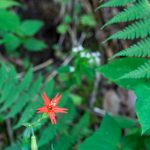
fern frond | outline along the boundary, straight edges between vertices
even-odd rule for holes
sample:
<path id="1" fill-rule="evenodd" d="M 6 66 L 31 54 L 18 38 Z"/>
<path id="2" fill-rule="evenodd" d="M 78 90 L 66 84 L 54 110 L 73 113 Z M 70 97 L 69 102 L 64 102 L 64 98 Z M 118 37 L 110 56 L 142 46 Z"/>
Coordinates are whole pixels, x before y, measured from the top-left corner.
<path id="1" fill-rule="evenodd" d="M 36 108 L 40 107 L 40 105 L 42 105 L 41 95 L 40 94 L 42 90 L 49 91 L 49 89 L 52 93 L 53 85 L 51 81 L 47 83 L 44 84 L 44 87 L 41 87 L 42 82 L 43 78 L 40 76 L 35 79 L 35 81 L 33 81 L 33 74 L 31 69 L 26 73 L 22 80 L 19 80 L 17 77 L 17 73 L 14 67 L 13 66 L 8 64 L 7 66 L 4 64 L 0 64 L 0 71 L 1 75 L 0 82 L 0 101 L 1 105 L 0 112 L 4 114 L 5 118 L 13 117 L 17 114 L 21 112 L 22 112 L 22 114 L 19 120 L 15 126 L 15 128 L 17 128 L 21 126 L 29 120 L 34 118 L 34 114 L 36 110 Z"/>
<path id="2" fill-rule="evenodd" d="M 33 95 L 34 97 L 36 92 L 37 93 L 40 89 L 41 84 L 42 80 L 42 78 L 40 77 L 32 84 L 28 93 L 24 92 L 20 94 L 22 95 L 18 98 L 18 102 L 13 105 L 10 109 L 9 113 L 7 114 L 5 118 L 13 117 L 14 116 L 18 113 L 20 113 L 20 112 L 27 103 L 28 102 L 32 99 Z"/>
<path id="3" fill-rule="evenodd" d="M 38 142 L 38 146 L 41 147 L 45 145 L 45 144 L 50 142 L 55 136 L 56 134 L 56 130 L 52 125 L 48 125 L 48 127 L 46 127 L 44 131 L 41 132 L 41 136 L 39 141 Z M 50 133 L 48 137 L 47 134 L 49 133 Z"/>
<path id="4" fill-rule="evenodd" d="M 59 117 L 59 122 L 55 127 L 54 129 L 53 125 L 48 126 L 45 130 L 41 132 L 41 136 L 38 142 L 39 147 L 41 147 L 50 141 L 54 138 L 56 134 L 62 134 L 62 131 L 64 134 L 64 129 L 66 132 L 66 127 L 68 130 L 69 126 L 67 126 L 71 123 L 76 116 L 76 112 L 77 113 L 75 108 L 72 102 L 70 100 L 69 105 L 68 107 L 67 105 L 67 107 L 69 111 L 69 113 L 68 113 L 60 118 Z M 53 133 L 49 136 L 47 136 L 46 135 L 48 135 L 46 134 L 50 132 L 51 132 Z M 46 136 L 47 137 L 46 138 L 44 137 Z M 67 119 L 67 123 L 66 121 Z"/>
<path id="5" fill-rule="evenodd" d="M 21 83 L 17 85 L 12 82 L 10 76 L 9 79 L 7 82 L 7 85 L 5 82 L 5 87 L 7 87 L 3 89 L 3 93 L 0 101 L 2 101 L 6 100 L 6 101 L 0 110 L 0 112 L 4 111 L 13 104 L 14 100 L 16 100 L 19 95 L 22 92 L 20 91 L 26 90 L 29 86 L 32 80 L 32 70 L 29 70 L 28 72 Z M 11 87 L 11 90 L 8 90 L 8 87 Z"/>
<path id="6" fill-rule="evenodd" d="M 150 14 L 150 5 L 148 1 L 146 0 L 142 0 L 144 1 L 139 1 L 141 2 L 137 3 L 136 4 L 131 6 L 119 13 L 115 16 L 102 27 L 103 28 L 111 24 L 115 23 L 124 22 L 131 21 L 139 19 L 142 19 L 149 16 Z"/>
<path id="7" fill-rule="evenodd" d="M 144 20 L 138 21 L 128 26 L 124 29 L 121 31 L 117 32 L 106 39 L 107 40 L 103 42 L 105 42 L 109 40 L 116 39 L 133 39 L 144 38 L 150 34 L 150 19 L 146 19 Z"/>
<path id="8" fill-rule="evenodd" d="M 128 3 L 132 3 L 136 1 L 137 0 L 120 0 L 122 1 L 118 0 L 109 0 L 109 1 L 102 4 L 98 7 L 98 9 L 106 7 L 118 7 L 127 5 Z"/>
<path id="9" fill-rule="evenodd" d="M 123 76 L 122 79 L 125 78 L 132 78 L 136 79 L 145 78 L 149 78 L 150 76 L 150 60 L 147 61 L 147 62 L 140 66 L 136 69 Z"/>
<path id="10" fill-rule="evenodd" d="M 133 45 L 128 48 L 121 51 L 115 54 L 111 59 L 112 59 L 119 56 L 128 56 L 132 57 L 130 56 L 139 57 L 146 57 L 146 56 L 150 57 L 150 38 L 145 38 L 147 39 L 142 40 L 139 42 Z"/>
<path id="11" fill-rule="evenodd" d="M 33 118 L 35 113 L 36 113 L 36 108 L 37 108 L 42 105 L 42 99 L 41 101 L 40 97 L 36 96 L 38 97 L 35 97 L 31 103 L 28 103 L 28 104 L 23 111 L 23 112 L 20 119 L 17 123 L 13 128 L 16 129 L 23 125 L 25 124 L 23 123 L 29 122 L 29 120 Z"/>

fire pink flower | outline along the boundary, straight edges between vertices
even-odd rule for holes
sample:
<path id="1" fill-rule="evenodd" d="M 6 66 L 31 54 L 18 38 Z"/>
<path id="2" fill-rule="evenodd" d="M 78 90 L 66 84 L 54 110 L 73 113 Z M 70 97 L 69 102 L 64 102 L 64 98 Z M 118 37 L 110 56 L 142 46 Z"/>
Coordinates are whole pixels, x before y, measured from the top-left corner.
<path id="1" fill-rule="evenodd" d="M 65 111 L 69 110 L 65 108 L 61 108 L 56 105 L 58 104 L 60 99 L 60 98 L 63 96 L 58 93 L 56 95 L 50 102 L 50 100 L 47 96 L 45 92 L 44 94 L 43 92 L 42 97 L 44 101 L 44 106 L 39 108 L 37 108 L 38 113 L 46 113 L 48 114 L 50 119 L 52 123 L 52 124 L 56 124 L 56 120 L 55 113 L 68 113 Z"/>

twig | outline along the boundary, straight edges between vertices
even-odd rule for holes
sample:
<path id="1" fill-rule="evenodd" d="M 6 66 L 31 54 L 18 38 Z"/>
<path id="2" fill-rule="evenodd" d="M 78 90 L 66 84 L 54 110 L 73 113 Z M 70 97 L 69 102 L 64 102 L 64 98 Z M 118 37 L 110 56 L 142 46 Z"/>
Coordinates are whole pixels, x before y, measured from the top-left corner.
<path id="1" fill-rule="evenodd" d="M 12 129 L 11 124 L 11 120 L 9 119 L 6 120 L 6 125 L 9 139 L 11 144 L 14 142 L 13 130 Z"/>
<path id="2" fill-rule="evenodd" d="M 34 73 L 35 72 L 40 70 L 44 68 L 53 63 L 54 62 L 50 59 L 46 61 L 45 62 L 34 67 L 33 68 Z"/>
<path id="3" fill-rule="evenodd" d="M 101 79 L 101 75 L 97 72 L 96 73 L 96 77 L 94 82 L 94 86 L 91 96 L 91 98 L 89 102 L 90 107 L 91 109 L 96 101 L 97 92 L 99 83 Z"/>
<path id="4" fill-rule="evenodd" d="M 103 117 L 106 113 L 106 111 L 102 109 L 96 107 L 93 109 L 93 113 L 94 113 L 98 116 Z"/>
<path id="5" fill-rule="evenodd" d="M 73 59 L 74 55 L 70 56 L 67 56 L 64 60 L 64 62 L 60 65 L 63 66 L 68 65 L 71 61 Z M 57 69 L 55 70 L 48 76 L 46 80 L 47 82 L 51 79 L 54 78 L 57 74 Z"/>
<path id="6" fill-rule="evenodd" d="M 34 67 L 33 68 L 33 72 L 39 71 L 40 70 L 46 67 L 51 64 L 52 64 L 53 61 L 50 59 Z M 24 72 L 22 72 L 18 74 L 17 78 L 21 78 L 23 76 Z"/>

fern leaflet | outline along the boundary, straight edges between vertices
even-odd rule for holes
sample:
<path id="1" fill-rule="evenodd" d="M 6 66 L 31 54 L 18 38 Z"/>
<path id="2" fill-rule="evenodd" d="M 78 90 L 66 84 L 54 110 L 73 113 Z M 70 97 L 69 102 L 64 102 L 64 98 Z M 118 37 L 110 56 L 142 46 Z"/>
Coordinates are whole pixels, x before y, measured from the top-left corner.
<path id="1" fill-rule="evenodd" d="M 116 39 L 133 39 L 144 38 L 150 34 L 150 27 L 149 29 L 150 23 L 150 19 L 146 19 L 144 20 L 138 21 L 126 27 L 124 30 L 117 32 L 109 37 L 103 42 L 105 42 L 109 40 Z"/>
<path id="2" fill-rule="evenodd" d="M 136 4 L 131 6 L 119 13 L 106 23 L 102 28 L 103 28 L 111 24 L 115 23 L 124 22 L 131 21 L 139 19 L 142 19 L 148 17 L 150 14 L 150 5 L 148 1 L 146 0 L 142 1 L 138 2 L 140 3 L 136 3 Z"/>
<path id="3" fill-rule="evenodd" d="M 145 78 L 149 78 L 150 76 L 150 60 L 147 61 L 147 62 L 140 66 L 136 69 L 126 74 L 122 77 L 120 78 L 132 78 L 136 79 Z"/>
<path id="4" fill-rule="evenodd" d="M 108 2 L 104 3 L 97 8 L 110 7 L 118 7 L 127 5 L 129 3 L 137 1 L 135 0 L 120 0 L 122 1 L 118 0 L 109 0 Z"/>
<path id="5" fill-rule="evenodd" d="M 150 57 L 150 38 L 145 38 L 147 39 L 142 40 L 139 42 L 133 45 L 128 48 L 121 51 L 115 54 L 112 58 L 114 58 L 120 56 L 129 56 L 142 57 L 146 57 L 146 56 Z"/>

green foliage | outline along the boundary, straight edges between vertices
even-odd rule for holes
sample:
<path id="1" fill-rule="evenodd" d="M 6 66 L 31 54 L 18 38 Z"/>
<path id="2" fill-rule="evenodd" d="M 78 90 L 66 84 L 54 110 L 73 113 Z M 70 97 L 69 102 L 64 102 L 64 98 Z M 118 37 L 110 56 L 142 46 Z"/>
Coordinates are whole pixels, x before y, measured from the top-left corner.
<path id="1" fill-rule="evenodd" d="M 106 39 L 105 42 L 109 40 L 120 39 L 132 39 L 130 40 L 141 39 L 137 43 L 130 46 L 130 47 L 119 52 L 112 57 L 111 60 L 119 56 L 126 56 L 131 58 L 129 58 L 117 59 L 104 66 L 99 68 L 98 70 L 105 76 L 119 85 L 125 88 L 134 90 L 136 94 L 137 98 L 136 107 L 136 112 L 138 116 L 139 121 L 142 127 L 142 133 L 147 133 L 147 132 L 150 128 L 148 114 L 149 116 L 149 97 L 146 91 L 145 91 L 150 85 L 148 80 L 150 76 L 150 70 L 149 72 L 150 67 L 150 63 L 148 59 L 149 55 L 149 38 L 150 28 L 149 30 L 150 22 L 149 18 L 150 14 L 150 4 L 148 0 L 124 1 L 117 0 L 111 1 L 111 0 L 105 3 L 105 1 L 100 7 L 100 8 L 105 7 L 109 7 L 124 6 L 124 4 L 126 8 L 116 15 L 102 27 L 105 27 L 114 23 L 118 23 L 123 22 L 127 23 L 130 22 L 130 24 L 126 26 L 125 27 L 125 28 L 113 34 Z M 145 57 L 145 59 L 143 58 L 132 58 L 135 57 Z M 146 86 L 147 88 L 143 88 Z M 130 5 L 127 4 L 130 3 Z"/>
<path id="2" fill-rule="evenodd" d="M 142 66 L 140 66 L 134 70 L 124 75 L 122 78 L 131 78 L 135 79 L 144 78 L 149 78 L 150 76 L 150 61 L 149 60 L 143 64 L 140 65 Z"/>
<path id="3" fill-rule="evenodd" d="M 6 0 L 1 0 L 0 7 L 1 8 L 8 8 L 14 6 L 19 6 L 21 5 L 17 2 L 13 0 L 8 0 L 10 1 Z"/>
<path id="4" fill-rule="evenodd" d="M 21 45 L 21 41 L 20 38 L 12 34 L 8 34 L 4 35 L 3 39 L 3 43 L 5 47 L 6 50 L 10 51 L 14 51 Z"/>
<path id="5" fill-rule="evenodd" d="M 66 24 L 60 24 L 57 28 L 57 32 L 61 34 L 65 34 L 66 33 L 68 28 Z"/>
<path id="6" fill-rule="evenodd" d="M 32 36 L 36 34 L 41 28 L 43 26 L 43 22 L 42 22 L 38 20 L 26 20 L 22 22 L 21 25 L 20 29 L 22 33 L 23 33 L 27 36 Z"/>
<path id="7" fill-rule="evenodd" d="M 148 56 L 149 58 L 150 54 L 150 50 L 149 52 L 150 46 L 150 38 L 146 38 L 146 39 L 140 41 L 126 49 L 119 52 L 115 54 L 112 58 L 114 58 L 120 56 L 129 56 L 140 57 L 144 57 Z"/>
<path id="8" fill-rule="evenodd" d="M 145 18 L 149 16 L 150 12 L 150 6 L 149 2 L 144 0 L 144 2 L 142 1 L 137 2 L 135 5 L 132 5 L 126 9 L 123 10 L 123 11 L 119 13 L 107 22 L 103 27 L 103 28 L 111 24 L 122 22 L 124 22 L 136 20 Z"/>
<path id="9" fill-rule="evenodd" d="M 94 58 L 90 58 L 93 56 L 86 58 L 88 57 L 85 57 L 87 54 L 90 55 L 90 53 L 86 53 L 86 50 L 82 49 L 81 52 L 76 53 L 76 52 L 71 55 L 74 57 L 72 64 L 73 62 L 73 66 L 67 65 L 59 67 L 57 71 L 58 73 L 58 77 L 61 82 L 63 82 L 63 85 L 67 88 L 72 88 L 74 86 L 80 86 L 81 84 L 81 80 L 83 79 L 90 83 L 92 82 L 95 76 L 94 76 L 96 71 L 95 70 L 95 66 L 97 66 L 95 60 L 94 62 Z M 77 97 L 77 101 L 75 102 L 79 103 L 80 100 Z M 81 57 L 81 55 L 82 53 L 84 57 Z M 91 61 L 92 59 L 92 63 Z"/>
<path id="10" fill-rule="evenodd" d="M 68 150 L 72 148 L 72 144 L 73 146 L 74 144 L 88 133 L 87 130 L 89 128 L 87 128 L 89 124 L 89 116 L 90 115 L 87 114 L 83 115 L 81 119 L 79 121 L 72 129 L 70 132 L 70 134 L 62 135 L 58 141 L 56 145 L 55 143 L 54 149 L 56 150 L 60 150 L 60 149 L 64 150 Z"/>
<path id="11" fill-rule="evenodd" d="M 21 111 L 22 111 L 22 115 L 20 119 L 15 126 L 18 127 L 22 126 L 25 122 L 32 118 L 36 108 L 38 107 L 41 101 L 39 101 L 40 95 L 37 93 L 39 93 L 42 79 L 40 75 L 34 83 L 32 83 L 32 72 L 30 69 L 28 72 L 25 76 L 21 83 L 20 82 L 17 78 L 16 72 L 14 68 L 12 66 L 10 67 L 7 66 L 7 67 L 2 64 L 1 65 L 0 71 L 2 75 L 4 74 L 8 74 L 5 78 L 1 80 L 1 85 L 0 90 L 1 88 L 1 94 L 0 101 L 2 106 L 0 111 L 4 116 L 5 120 L 7 118 L 13 117 Z M 7 111 L 9 108 L 9 112 Z"/>
<path id="12" fill-rule="evenodd" d="M 150 20 L 148 19 L 143 19 L 145 20 L 137 21 L 134 23 L 128 26 L 124 29 L 123 30 L 116 33 L 107 38 L 106 41 L 108 40 L 115 39 L 133 39 L 144 38 L 148 36 L 150 32 L 150 29 L 148 28 L 150 23 Z"/>
<path id="13" fill-rule="evenodd" d="M 35 80 L 33 77 L 33 73 L 31 69 L 26 73 L 21 79 L 17 77 L 17 73 L 15 69 L 12 65 L 6 65 L 1 62 L 0 71 L 2 76 L 0 79 L 0 101 L 1 107 L 0 112 L 3 117 L 1 118 L 5 120 L 7 119 L 11 119 L 15 117 L 13 124 L 13 130 L 16 130 L 21 127 L 24 126 L 28 127 L 28 122 L 33 123 L 34 131 L 38 133 L 39 132 L 37 140 L 38 146 L 40 149 L 44 150 L 44 146 L 48 149 L 51 145 L 49 142 L 55 143 L 54 149 L 57 149 L 68 150 L 74 146 L 79 140 L 86 136 L 92 132 L 88 129 L 89 123 L 89 114 L 84 114 L 78 122 L 72 127 L 72 123 L 76 117 L 77 113 L 72 101 L 69 97 L 68 93 L 63 93 L 62 101 L 61 101 L 59 106 L 68 108 L 68 113 L 58 118 L 59 123 L 54 126 L 49 123 L 49 117 L 41 122 L 34 124 L 40 117 L 40 115 L 35 115 L 36 111 L 36 108 L 40 107 L 43 103 L 41 96 L 41 91 L 45 91 L 50 98 L 55 93 L 54 88 L 54 84 L 53 80 L 50 81 L 42 86 L 43 79 L 41 76 L 37 76 Z M 14 150 L 17 146 L 18 149 L 24 148 L 28 150 L 30 149 L 30 140 L 31 132 L 27 127 L 23 134 L 19 134 L 18 136 L 21 140 L 15 143 L 11 146 L 6 149 Z M 43 130 L 39 129 L 44 126 Z M 67 144 L 62 144 L 67 141 Z M 58 137 L 56 140 L 56 134 Z"/>
<path id="14" fill-rule="evenodd" d="M 94 17 L 89 14 L 90 15 L 82 15 L 80 19 L 82 25 L 92 27 L 96 25 L 96 21 L 95 21 Z"/>
<path id="15" fill-rule="evenodd" d="M 92 135 L 86 139 L 79 145 L 78 150 L 90 150 L 92 149 L 109 150 L 150 150 L 149 144 L 150 138 L 150 136 L 144 135 L 146 136 L 141 136 L 140 130 L 136 127 L 136 121 L 127 118 L 121 117 L 116 117 L 106 114 L 103 119 L 99 129 Z M 125 131 L 123 133 L 122 135 L 121 131 Z"/>
<path id="16" fill-rule="evenodd" d="M 93 149 L 97 150 L 95 149 L 104 150 L 116 150 L 118 149 L 117 146 L 118 145 L 121 133 L 121 129 L 118 124 L 113 118 L 106 114 L 102 122 L 100 127 L 93 135 L 88 138 L 79 146 L 79 150 L 86 150 L 84 149 L 89 150 Z"/>
<path id="17" fill-rule="evenodd" d="M 46 45 L 43 41 L 33 38 L 29 38 L 25 40 L 24 40 L 23 44 L 24 42 L 24 47 L 30 51 L 40 51 L 44 49 L 45 47 L 46 49 Z"/>
<path id="18" fill-rule="evenodd" d="M 146 81 L 144 79 L 138 80 L 140 79 L 137 79 L 133 78 L 135 79 L 121 78 L 125 75 L 138 67 L 138 66 L 147 62 L 147 60 L 143 58 L 121 58 L 123 59 L 118 59 L 114 61 L 110 62 L 107 64 L 103 66 L 99 67 L 98 68 L 97 70 L 102 73 L 105 77 L 109 78 L 111 81 L 115 82 L 120 86 L 124 88 L 131 89 L 132 89 L 137 85 L 141 83 L 145 83 Z"/>
<path id="19" fill-rule="evenodd" d="M 3 34 L 6 32 L 14 32 L 18 29 L 16 28 L 19 28 L 20 23 L 20 19 L 19 16 L 18 16 L 14 13 L 6 10 L 0 9 L 0 31 L 1 31 L 0 33 Z"/>
<path id="20" fill-rule="evenodd" d="M 8 52 L 12 52 L 18 49 L 22 44 L 24 47 L 24 48 L 30 51 L 37 51 L 42 50 L 46 48 L 46 44 L 44 42 L 33 37 L 36 33 L 37 34 L 42 27 L 43 26 L 43 22 L 38 20 L 25 20 L 21 21 L 20 17 L 14 12 L 9 10 L 3 9 L 5 8 L 13 6 L 18 4 L 18 2 L 10 1 L 4 1 L 3 6 L 3 8 L 1 5 L 2 1 L 0 4 L 0 30 L 1 44 L 3 44 L 5 48 Z"/>
<path id="21" fill-rule="evenodd" d="M 136 86 L 135 93 L 137 95 L 136 106 L 136 110 L 138 118 L 139 121 L 142 127 L 142 133 L 148 133 L 149 135 L 150 131 L 150 122 L 149 118 L 150 114 L 150 99 L 149 92 L 150 88 L 148 83 L 147 85 L 145 84 L 140 84 L 137 88 Z"/>

